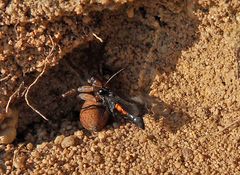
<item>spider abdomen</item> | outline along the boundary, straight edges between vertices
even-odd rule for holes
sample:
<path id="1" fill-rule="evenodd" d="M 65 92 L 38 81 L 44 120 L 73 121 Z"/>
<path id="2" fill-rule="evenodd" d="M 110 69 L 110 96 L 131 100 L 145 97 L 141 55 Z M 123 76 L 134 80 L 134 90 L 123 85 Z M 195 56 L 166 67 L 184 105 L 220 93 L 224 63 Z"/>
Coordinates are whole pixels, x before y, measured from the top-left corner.
<path id="1" fill-rule="evenodd" d="M 86 100 L 88 101 L 85 101 L 80 112 L 80 121 L 83 127 L 88 130 L 93 131 L 98 131 L 102 129 L 106 126 L 109 117 L 109 113 L 108 112 L 102 104 L 102 103 L 90 101 Z"/>

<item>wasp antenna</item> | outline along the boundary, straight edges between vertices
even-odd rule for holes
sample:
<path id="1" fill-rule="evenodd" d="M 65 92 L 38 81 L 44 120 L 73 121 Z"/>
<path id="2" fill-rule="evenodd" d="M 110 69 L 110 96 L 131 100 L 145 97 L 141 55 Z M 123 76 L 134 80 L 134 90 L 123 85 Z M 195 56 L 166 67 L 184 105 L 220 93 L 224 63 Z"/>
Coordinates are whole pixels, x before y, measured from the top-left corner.
<path id="1" fill-rule="evenodd" d="M 121 69 L 115 73 L 109 78 L 105 84 L 105 86 L 117 75 L 125 69 L 127 68 L 123 68 Z"/>

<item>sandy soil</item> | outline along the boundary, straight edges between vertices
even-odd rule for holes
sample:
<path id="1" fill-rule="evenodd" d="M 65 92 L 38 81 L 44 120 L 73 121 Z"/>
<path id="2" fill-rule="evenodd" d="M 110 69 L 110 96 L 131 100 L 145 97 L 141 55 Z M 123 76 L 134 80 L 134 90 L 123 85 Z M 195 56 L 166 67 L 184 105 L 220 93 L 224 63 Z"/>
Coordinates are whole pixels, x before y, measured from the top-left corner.
<path id="1" fill-rule="evenodd" d="M 240 54 L 240 4 L 237 0 L 227 1 L 222 0 L 200 1 L 185 1 L 177 0 L 173 2 L 151 0 L 147 1 L 130 2 L 112 11 L 92 12 L 91 19 L 98 21 L 90 26 L 98 31 L 97 35 L 103 39 L 103 43 L 93 37 L 87 36 L 87 41 L 75 45 L 71 42 L 67 42 L 61 46 L 68 48 L 68 44 L 75 47 L 61 54 L 57 50 L 55 56 L 58 64 L 46 71 L 29 93 L 29 101 L 48 118 L 48 122 L 44 120 L 27 106 L 23 98 L 18 99 L 11 108 L 19 112 L 17 138 L 12 144 L 0 145 L 0 173 L 6 174 L 152 174 L 240 174 L 240 130 L 239 126 L 240 88 L 239 74 Z M 145 114 L 144 119 L 147 128 L 143 131 L 131 123 L 123 122 L 120 126 L 110 122 L 103 131 L 91 133 L 83 129 L 79 121 L 79 101 L 73 97 L 63 99 L 60 95 L 68 90 L 86 84 L 86 78 L 97 74 L 100 63 L 112 73 L 123 67 L 128 67 L 118 77 L 111 82 L 112 89 L 116 92 L 128 96 L 143 96 L 147 94 L 159 101 L 155 109 L 156 115 Z M 27 73 L 29 64 L 36 68 L 34 61 L 22 66 L 22 71 L 26 70 L 27 78 L 21 78 L 29 85 L 39 73 Z M 71 18 L 70 14 L 71 21 L 77 20 L 78 17 Z M 5 121 L 0 115 L 0 122 Z M 39 57 L 40 61 L 45 58 Z"/>

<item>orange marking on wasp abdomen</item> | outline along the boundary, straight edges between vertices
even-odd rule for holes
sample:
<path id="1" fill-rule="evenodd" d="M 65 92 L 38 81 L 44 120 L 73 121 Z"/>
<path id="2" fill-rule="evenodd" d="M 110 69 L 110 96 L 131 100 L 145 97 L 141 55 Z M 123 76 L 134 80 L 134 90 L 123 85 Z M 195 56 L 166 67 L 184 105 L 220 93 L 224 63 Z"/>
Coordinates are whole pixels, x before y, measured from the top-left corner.
<path id="1" fill-rule="evenodd" d="M 115 109 L 119 112 L 124 115 L 127 115 L 129 113 L 125 111 L 120 104 L 116 103 L 115 105 Z"/>

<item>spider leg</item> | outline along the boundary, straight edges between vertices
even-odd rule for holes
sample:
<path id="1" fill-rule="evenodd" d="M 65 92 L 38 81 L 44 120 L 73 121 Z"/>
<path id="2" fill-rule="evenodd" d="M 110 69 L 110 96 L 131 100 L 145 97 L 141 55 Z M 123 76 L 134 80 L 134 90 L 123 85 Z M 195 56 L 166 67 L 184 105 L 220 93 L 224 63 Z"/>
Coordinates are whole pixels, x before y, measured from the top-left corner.
<path id="1" fill-rule="evenodd" d="M 97 100 L 93 95 L 86 93 L 82 93 L 78 95 L 77 98 L 82 99 L 80 100 L 90 101 L 97 102 Z"/>
<path id="2" fill-rule="evenodd" d="M 62 95 L 63 99 L 64 98 L 68 96 L 73 96 L 77 94 L 77 90 L 76 89 L 72 89 L 68 91 L 63 94 Z"/>
<path id="3" fill-rule="evenodd" d="M 89 93 L 94 91 L 94 87 L 92 86 L 82 86 L 77 89 L 79 91 L 77 92 L 84 93 Z"/>
<path id="4" fill-rule="evenodd" d="M 115 103 L 111 101 L 106 101 L 105 103 L 107 104 L 109 112 L 111 113 L 114 118 L 117 118 L 118 116 L 118 114 L 116 110 L 115 109 Z"/>

